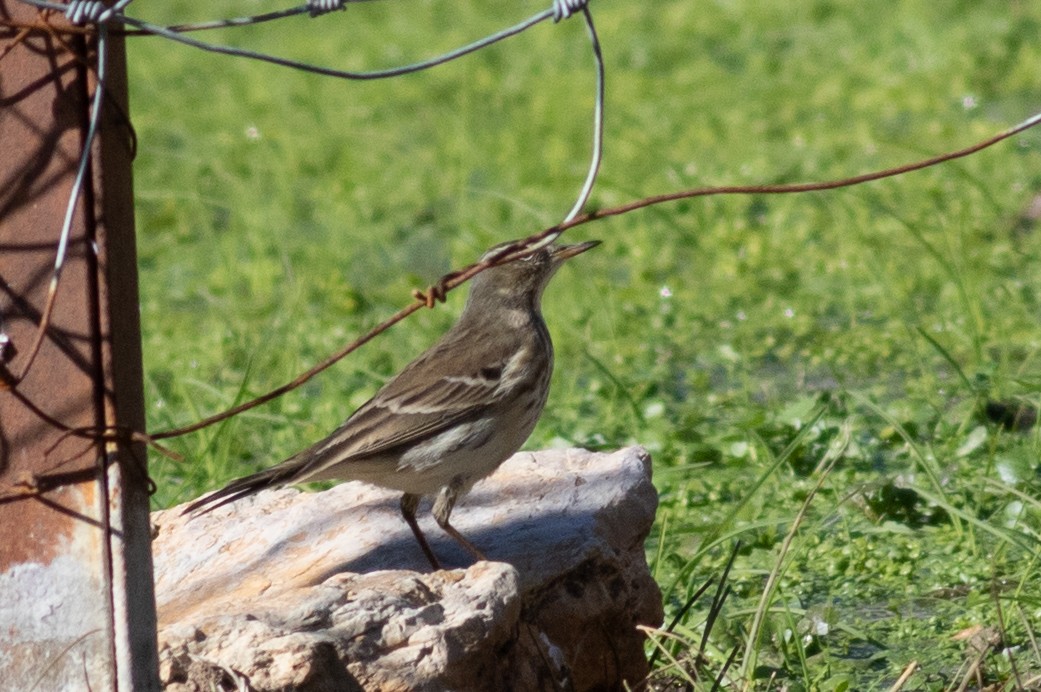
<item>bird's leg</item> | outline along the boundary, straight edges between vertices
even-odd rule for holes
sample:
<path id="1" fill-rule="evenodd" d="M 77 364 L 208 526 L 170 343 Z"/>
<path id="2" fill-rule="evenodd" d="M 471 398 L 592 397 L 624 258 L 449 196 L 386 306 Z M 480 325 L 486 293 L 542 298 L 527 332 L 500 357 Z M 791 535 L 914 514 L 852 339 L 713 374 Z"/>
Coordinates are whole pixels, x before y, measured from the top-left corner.
<path id="1" fill-rule="evenodd" d="M 432 513 L 439 526 L 462 546 L 478 561 L 487 561 L 487 557 L 477 547 L 454 528 L 449 522 L 450 514 L 459 495 L 459 488 L 455 482 L 443 487 L 438 494 L 432 508 Z"/>
<path id="2" fill-rule="evenodd" d="M 400 506 L 402 515 L 412 531 L 416 539 L 432 566 L 434 570 L 440 570 L 441 566 L 437 558 L 430 547 L 416 520 L 416 512 L 420 500 L 420 496 L 406 493 L 401 498 Z"/>

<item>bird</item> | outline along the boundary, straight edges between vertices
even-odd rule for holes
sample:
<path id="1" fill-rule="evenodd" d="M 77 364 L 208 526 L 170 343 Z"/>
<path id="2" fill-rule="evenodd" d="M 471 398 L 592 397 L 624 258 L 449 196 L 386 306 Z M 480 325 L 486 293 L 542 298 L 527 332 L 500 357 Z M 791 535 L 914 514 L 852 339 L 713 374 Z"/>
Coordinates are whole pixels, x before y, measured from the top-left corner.
<path id="1" fill-rule="evenodd" d="M 596 240 L 573 244 L 549 244 L 515 260 L 491 267 L 473 277 L 467 300 L 457 321 L 435 344 L 416 358 L 325 438 L 273 467 L 238 479 L 188 505 L 183 513 L 197 516 L 268 488 L 317 480 L 358 480 L 402 492 L 399 510 L 433 569 L 440 570 L 440 563 L 416 521 L 416 513 L 422 496 L 433 496 L 432 514 L 439 526 L 477 560 L 487 559 L 479 548 L 452 526 L 449 519 L 456 503 L 478 481 L 492 473 L 524 444 L 540 418 L 548 397 L 554 357 L 551 338 L 540 309 L 544 289 L 563 262 L 601 244 Z M 499 257 L 507 242 L 487 250 L 481 261 Z"/>

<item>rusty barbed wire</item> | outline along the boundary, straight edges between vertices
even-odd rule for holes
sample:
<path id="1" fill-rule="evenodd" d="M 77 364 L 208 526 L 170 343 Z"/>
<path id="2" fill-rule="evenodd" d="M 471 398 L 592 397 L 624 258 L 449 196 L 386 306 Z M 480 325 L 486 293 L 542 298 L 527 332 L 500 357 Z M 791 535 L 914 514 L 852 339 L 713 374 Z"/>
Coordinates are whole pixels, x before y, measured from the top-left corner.
<path id="1" fill-rule="evenodd" d="M 625 204 L 589 212 L 547 228 L 513 242 L 488 259 L 445 274 L 424 291 L 413 290 L 414 302 L 398 311 L 365 334 L 285 384 L 261 396 L 189 425 L 152 434 L 151 440 L 167 439 L 194 432 L 266 403 L 300 386 L 423 307 L 433 308 L 436 302 L 443 302 L 448 293 L 488 268 L 522 258 L 570 229 L 598 220 L 630 213 L 642 209 L 681 200 L 710 196 L 742 194 L 788 194 L 830 190 L 853 186 L 905 174 L 971 155 L 1001 142 L 1041 123 L 1041 112 L 1010 128 L 970 146 L 898 166 L 849 177 L 815 182 L 780 184 L 710 186 L 645 197 Z"/>
<path id="2" fill-rule="evenodd" d="M 258 397 L 187 425 L 154 433 L 126 429 L 72 428 L 55 419 L 21 394 L 0 365 L 0 392 L 5 387 L 43 421 L 65 432 L 47 452 L 51 452 L 64 440 L 71 436 L 100 441 L 130 441 L 145 444 L 159 453 L 176 461 L 183 461 L 183 457 L 158 442 L 199 431 L 269 402 L 301 386 L 395 325 L 421 309 L 435 307 L 437 302 L 445 302 L 446 295 L 486 269 L 522 258 L 570 229 L 599 220 L 681 200 L 720 195 L 792 194 L 839 189 L 902 175 L 975 154 L 1038 125 L 1041 121 L 1040 112 L 1003 131 L 966 147 L 897 166 L 848 177 L 814 182 L 780 184 L 707 186 L 645 197 L 613 207 L 592 211 L 544 229 L 504 246 L 493 256 L 445 274 L 424 290 L 412 291 L 413 302 L 401 309 L 369 331 L 286 383 Z M 46 486 L 45 478 L 26 479 L 19 492 L 0 496 L 0 503 L 39 496 Z M 146 475 L 150 494 L 156 490 L 154 481 Z"/>
<path id="3" fill-rule="evenodd" d="M 924 159 L 859 175 L 825 181 L 779 184 L 709 186 L 645 197 L 624 204 L 585 213 L 569 221 L 551 226 L 505 246 L 495 255 L 486 260 L 446 273 L 424 291 L 413 290 L 414 302 L 404 307 L 368 332 L 286 383 L 260 396 L 189 425 L 150 434 L 140 433 L 140 440 L 150 443 L 194 432 L 266 403 L 300 386 L 423 307 L 432 308 L 438 302 L 444 302 L 446 295 L 489 267 L 516 260 L 537 249 L 549 237 L 555 237 L 571 229 L 597 220 L 625 214 L 666 203 L 699 197 L 740 194 L 788 194 L 830 190 L 853 186 L 905 174 L 971 155 L 1001 142 L 1041 123 L 1041 112 L 1012 127 L 972 145 Z"/>
<path id="4" fill-rule="evenodd" d="M 447 294 L 488 268 L 519 259 L 541 247 L 548 238 L 554 238 L 573 228 L 602 219 L 626 214 L 653 206 L 700 197 L 743 194 L 789 194 L 831 190 L 854 186 L 910 173 L 974 154 L 1041 124 L 1041 112 L 1012 127 L 966 147 L 897 166 L 848 177 L 814 182 L 755 185 L 732 185 L 700 187 L 645 197 L 612 207 L 592 211 L 544 229 L 504 246 L 499 252 L 484 261 L 471 264 L 445 274 L 424 290 L 413 290 L 413 301 L 361 336 L 286 383 L 250 400 L 190 424 L 150 434 L 143 431 L 121 431 L 122 435 L 131 435 L 131 439 L 148 444 L 167 456 L 178 459 L 178 454 L 158 444 L 159 440 L 174 438 L 195 432 L 262 405 L 299 387 L 337 363 L 348 355 L 422 308 L 433 308 L 437 302 L 444 302 Z M 58 427 L 70 435 L 84 436 L 95 435 L 102 439 L 113 432 L 93 429 L 72 429 L 51 418 L 34 405 L 34 412 L 49 423 Z M 3 379 L 8 388 L 13 390 L 16 383 Z"/>

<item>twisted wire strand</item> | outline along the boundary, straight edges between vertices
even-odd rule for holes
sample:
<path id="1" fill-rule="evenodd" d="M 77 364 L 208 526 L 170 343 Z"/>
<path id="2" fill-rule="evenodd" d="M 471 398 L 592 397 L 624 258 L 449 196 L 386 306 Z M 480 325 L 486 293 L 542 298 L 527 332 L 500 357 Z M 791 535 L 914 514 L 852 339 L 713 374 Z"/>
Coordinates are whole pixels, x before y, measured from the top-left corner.
<path id="1" fill-rule="evenodd" d="M 357 3 L 374 2 L 378 0 L 308 0 L 307 4 L 286 9 L 242 17 L 221 19 L 202 22 L 180 24 L 164 27 L 178 33 L 191 32 L 258 24 L 308 13 L 313 18 L 340 9 L 346 9 L 346 5 L 350 3 Z M 151 33 L 146 29 L 127 30 L 126 35 L 147 35 Z"/>
<path id="2" fill-rule="evenodd" d="M 259 24 L 304 14 L 310 13 L 310 7 L 305 5 L 292 8 L 249 16 L 214 20 L 203 22 L 181 24 L 164 27 L 171 31 L 178 33 L 201 31 L 223 28 L 229 28 Z M 126 35 L 139 35 L 143 36 L 152 35 L 152 31 L 145 29 L 126 30 Z"/>
<path id="3" fill-rule="evenodd" d="M 371 71 L 349 71 L 319 66 L 249 50 L 216 44 L 200 40 L 130 17 L 123 16 L 121 20 L 130 25 L 162 37 L 206 51 L 257 60 L 310 73 L 351 80 L 372 80 L 393 77 L 417 72 L 449 62 L 515 35 L 550 17 L 552 10 L 547 10 L 513 26 L 434 58 L 400 67 Z M 22 0 L 34 3 L 38 0 Z"/>

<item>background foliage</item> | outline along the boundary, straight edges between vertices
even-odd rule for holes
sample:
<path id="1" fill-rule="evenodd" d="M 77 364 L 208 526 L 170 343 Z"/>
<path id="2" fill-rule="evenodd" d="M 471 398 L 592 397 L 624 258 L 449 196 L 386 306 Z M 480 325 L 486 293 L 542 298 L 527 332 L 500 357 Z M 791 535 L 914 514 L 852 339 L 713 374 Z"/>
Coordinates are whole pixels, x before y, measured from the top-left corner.
<path id="1" fill-rule="evenodd" d="M 955 635 L 970 628 L 994 628 L 1005 636 L 984 658 L 983 683 L 1020 685 L 1041 662 L 1032 637 L 1041 616 L 1038 600 L 1038 435 L 999 427 L 979 413 L 987 400 L 1037 403 L 1041 233 L 1023 211 L 1041 188 L 1041 133 L 1032 131 L 968 159 L 854 189 L 800 195 L 706 198 L 657 208 L 575 229 L 570 238 L 600 237 L 606 244 L 561 272 L 546 296 L 546 313 L 558 349 L 553 395 L 529 446 L 570 445 L 605 449 L 638 442 L 652 450 L 662 505 L 648 553 L 672 616 L 705 580 L 718 575 L 738 538 L 741 546 L 729 582 L 734 590 L 712 631 L 700 674 L 712 674 L 735 645 L 741 653 L 730 675 L 774 689 L 887 689 L 912 659 L 922 665 L 904 689 L 957 688 L 974 654 Z M 489 245 L 553 224 L 569 209 L 584 174 L 590 142 L 593 71 L 584 28 L 579 20 L 541 26 L 498 46 L 436 70 L 388 81 L 347 83 L 207 54 L 146 37 L 130 41 L 132 111 L 141 145 L 135 168 L 149 425 L 153 431 L 184 424 L 280 384 L 406 303 L 411 290 L 476 257 Z M 1029 2 L 800 0 L 792 3 L 595 0 L 592 7 L 604 47 L 608 79 L 606 161 L 591 203 L 602 207 L 650 194 L 709 184 L 807 181 L 868 171 L 968 145 L 1037 111 L 1041 6 Z M 182 502 L 231 478 L 274 463 L 328 432 L 450 324 L 464 297 L 460 291 L 442 309 L 422 312 L 302 389 L 215 428 L 172 442 L 188 463 L 153 458 L 157 507 Z M 376 69 L 430 56 L 544 9 L 535 2 L 416 0 L 352 5 L 345 13 L 209 34 L 208 38 L 347 69 Z M 708 606 L 699 600 L 675 627 L 681 641 L 659 655 L 662 680 L 689 681 Z M 270 10 L 247 1 L 198 4 L 176 1 L 133 7 L 142 19 L 170 23 Z M 820 476 L 818 466 L 830 448 L 839 456 L 785 552 L 781 543 Z M 780 567 L 780 578 L 761 604 L 768 571 Z M 755 610 L 765 613 L 761 634 L 749 636 Z"/>

